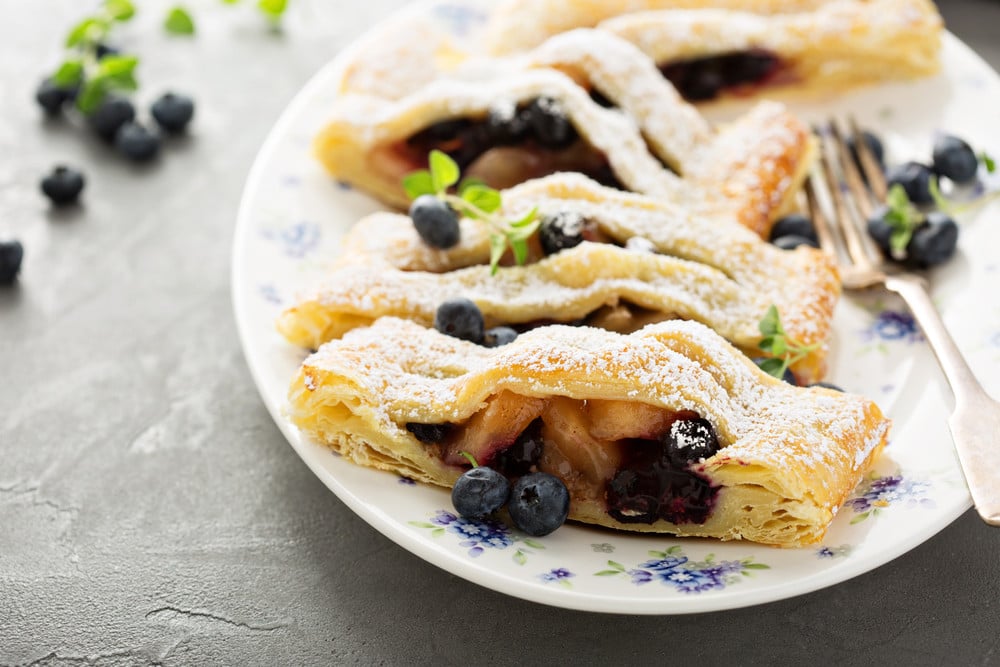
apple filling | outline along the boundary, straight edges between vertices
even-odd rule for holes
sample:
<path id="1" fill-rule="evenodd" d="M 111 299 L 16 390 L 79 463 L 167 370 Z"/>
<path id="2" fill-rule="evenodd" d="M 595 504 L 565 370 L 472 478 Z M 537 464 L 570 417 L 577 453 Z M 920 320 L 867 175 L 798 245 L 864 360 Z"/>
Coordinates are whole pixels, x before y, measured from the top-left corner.
<path id="1" fill-rule="evenodd" d="M 484 408 L 462 423 L 445 425 L 407 424 L 407 428 L 425 443 L 431 453 L 450 466 L 468 466 L 467 453 L 481 465 L 492 467 L 511 479 L 536 471 L 554 474 L 566 484 L 572 498 L 604 502 L 609 516 L 624 523 L 652 523 L 661 519 L 677 524 L 705 522 L 710 515 L 718 490 L 698 468 L 698 462 L 718 451 L 720 444 L 710 424 L 692 411 L 673 411 L 643 403 L 596 399 L 580 400 L 563 397 L 535 398 L 502 391 L 488 400 Z"/>

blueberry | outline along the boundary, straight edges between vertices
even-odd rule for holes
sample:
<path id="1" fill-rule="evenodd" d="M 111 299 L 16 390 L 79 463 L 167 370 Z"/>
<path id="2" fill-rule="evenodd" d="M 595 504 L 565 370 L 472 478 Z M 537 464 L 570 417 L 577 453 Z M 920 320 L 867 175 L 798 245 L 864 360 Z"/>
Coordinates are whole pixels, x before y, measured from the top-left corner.
<path id="1" fill-rule="evenodd" d="M 499 347 L 513 342 L 518 337 L 518 332 L 510 327 L 504 326 L 500 326 L 486 330 L 484 334 L 484 340 L 483 342 L 486 347 Z"/>
<path id="2" fill-rule="evenodd" d="M 510 492 L 510 486 L 508 480 L 500 473 L 492 468 L 480 466 L 467 471 L 456 481 L 451 494 L 453 504 L 457 512 L 463 517 L 471 519 L 478 519 L 493 513 L 506 503 Z"/>
<path id="3" fill-rule="evenodd" d="M 669 461 L 679 467 L 710 457 L 718 451 L 719 444 L 713 428 L 709 422 L 701 418 L 677 419 L 671 425 L 664 438 L 664 448 Z"/>
<path id="4" fill-rule="evenodd" d="M 584 217 L 578 213 L 569 211 L 563 211 L 544 217 L 539 228 L 539 240 L 546 255 L 554 254 L 562 250 L 577 246 L 584 240 L 583 233 L 586 221 Z"/>
<path id="5" fill-rule="evenodd" d="M 574 126 L 567 116 L 561 103 L 557 99 L 546 97 L 541 97 L 534 100 L 527 108 L 527 118 L 535 138 L 543 147 L 554 149 L 566 148 L 576 140 L 577 134 Z"/>
<path id="6" fill-rule="evenodd" d="M 118 96 L 107 96 L 92 114 L 90 118 L 90 124 L 95 133 L 106 141 L 113 141 L 118 131 L 122 126 L 135 118 L 135 108 L 129 100 Z"/>
<path id="7" fill-rule="evenodd" d="M 772 227 L 769 234 L 769 240 L 773 242 L 780 237 L 793 235 L 807 238 L 818 244 L 818 237 L 812 222 L 807 216 L 800 213 L 794 213 L 785 216 L 776 221 Z"/>
<path id="8" fill-rule="evenodd" d="M 590 89 L 590 96 L 593 101 L 600 106 L 606 108 L 615 108 L 616 104 L 608 98 L 597 88 Z"/>
<path id="9" fill-rule="evenodd" d="M 828 389 L 839 392 L 843 392 L 842 388 L 835 384 L 823 381 L 819 381 L 806 386 L 811 387 L 820 387 Z"/>
<path id="10" fill-rule="evenodd" d="M 492 464 L 504 474 L 510 477 L 519 477 L 529 473 L 540 458 L 544 449 L 544 440 L 541 434 L 543 423 L 541 419 L 536 419 L 529 426 L 517 439 L 513 444 L 498 453 Z"/>
<path id="11" fill-rule="evenodd" d="M 515 527 L 532 536 L 544 536 L 559 528 L 568 518 L 570 500 L 569 493 L 564 483 L 558 478 L 547 473 L 535 472 L 523 476 L 515 483 L 510 495 L 508 510 Z"/>
<path id="12" fill-rule="evenodd" d="M 426 194 L 420 196 L 411 203 L 409 214 L 413 221 L 414 226 L 421 239 L 428 245 L 435 248 L 446 249 L 454 246 L 460 241 L 460 231 L 457 213 L 447 203 L 433 195 Z"/>
<path id="13" fill-rule="evenodd" d="M 118 48 L 103 42 L 99 42 L 95 44 L 95 56 L 99 60 L 107 56 L 117 55 L 121 52 Z"/>
<path id="14" fill-rule="evenodd" d="M 61 206 L 76 202 L 85 185 L 84 177 L 80 171 L 63 165 L 57 165 L 51 173 L 42 179 L 40 186 L 43 193 L 54 205 Z"/>
<path id="15" fill-rule="evenodd" d="M 118 151 L 130 160 L 137 162 L 147 162 L 156 157 L 160 146 L 160 138 L 142 125 L 129 121 L 120 127 L 115 136 L 115 146 Z"/>
<path id="16" fill-rule="evenodd" d="M 722 73 L 726 81 L 731 84 L 754 83 L 761 81 L 774 71 L 779 66 L 779 60 L 775 55 L 762 51 L 754 51 L 726 58 L 722 62 Z"/>
<path id="17" fill-rule="evenodd" d="M 485 121 L 487 135 L 494 145 L 513 145 L 522 142 L 528 134 L 530 122 L 528 113 L 519 111 L 515 104 L 503 104 L 490 108 Z"/>
<path id="18" fill-rule="evenodd" d="M 879 247 L 887 256 L 891 256 L 891 250 L 890 239 L 893 228 L 886 219 L 890 209 L 886 206 L 882 206 L 874 212 L 872 216 L 867 221 L 867 229 L 869 234 Z"/>
<path id="19" fill-rule="evenodd" d="M 964 185 L 973 182 L 976 178 L 978 167 L 978 159 L 969 144 L 957 137 L 950 135 L 942 135 L 935 140 L 933 148 L 933 167 L 935 172 L 941 176 L 947 177 L 955 183 Z"/>
<path id="20" fill-rule="evenodd" d="M 448 423 L 430 424 L 426 424 L 415 422 L 410 422 L 406 424 L 406 429 L 415 436 L 417 440 L 425 444 L 433 444 L 441 442 L 452 430 L 453 425 Z"/>
<path id="21" fill-rule="evenodd" d="M 465 298 L 456 298 L 444 302 L 438 308 L 435 316 L 434 327 L 440 332 L 458 338 L 476 343 L 482 343 L 484 336 L 484 318 L 478 306 L 470 300 Z"/>
<path id="22" fill-rule="evenodd" d="M 863 130 L 861 134 L 866 145 L 879 166 L 884 169 L 884 148 L 882 143 L 878 136 L 868 130 Z M 847 138 L 848 148 L 855 162 L 863 172 L 855 138 L 853 134 Z"/>
<path id="23" fill-rule="evenodd" d="M 707 101 L 717 97 L 725 82 L 720 72 L 713 67 L 697 66 L 690 69 L 683 83 L 681 92 L 685 98 L 691 101 Z"/>
<path id="24" fill-rule="evenodd" d="M 35 98 L 39 105 L 44 109 L 47 114 L 52 115 L 59 113 L 65 104 L 76 96 L 77 88 L 67 88 L 58 86 L 53 82 L 51 78 L 45 78 L 36 89 Z"/>
<path id="25" fill-rule="evenodd" d="M 911 161 L 900 165 L 890 168 L 887 174 L 887 180 L 889 188 L 895 184 L 901 185 L 905 191 L 910 201 L 916 204 L 928 204 L 933 202 L 933 198 L 930 193 L 930 180 L 933 175 L 930 168 L 925 165 Z"/>
<path id="26" fill-rule="evenodd" d="M 9 241 L 0 241 L 0 285 L 9 285 L 13 284 L 20 270 L 23 258 L 23 246 L 19 241 L 15 240 Z"/>
<path id="27" fill-rule="evenodd" d="M 959 231 L 957 226 L 953 219 L 941 212 L 933 212 L 927 215 L 926 220 L 915 229 L 912 237 L 907 247 L 907 259 L 918 266 L 925 268 L 941 264 L 953 256 L 956 248 Z"/>
<path id="28" fill-rule="evenodd" d="M 818 248 L 819 244 L 816 240 L 803 236 L 792 234 L 777 237 L 773 241 L 773 245 L 784 250 L 791 250 L 802 245 Z"/>
<path id="29" fill-rule="evenodd" d="M 163 130 L 170 133 L 178 133 L 184 131 L 194 116 L 194 102 L 190 97 L 169 92 L 156 99 L 149 109 L 154 119 Z"/>

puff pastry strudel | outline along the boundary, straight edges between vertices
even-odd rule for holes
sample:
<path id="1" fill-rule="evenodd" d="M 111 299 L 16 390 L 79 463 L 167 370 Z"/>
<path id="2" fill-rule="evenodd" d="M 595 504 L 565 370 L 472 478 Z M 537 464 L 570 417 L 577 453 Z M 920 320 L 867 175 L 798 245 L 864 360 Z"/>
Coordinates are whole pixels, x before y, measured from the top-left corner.
<path id="1" fill-rule="evenodd" d="M 873 401 L 820 388 L 797 388 L 770 377 L 710 330 L 694 322 L 662 322 L 627 336 L 597 329 L 549 326 L 526 333 L 507 346 L 487 349 L 399 319 L 386 318 L 324 346 L 305 361 L 290 389 L 290 417 L 306 435 L 333 448 L 351 461 L 448 488 L 468 466 L 462 451 L 512 477 L 537 469 L 560 477 L 570 491 L 570 519 L 617 529 L 746 540 L 781 546 L 801 546 L 819 541 L 839 508 L 884 445 L 889 424 Z"/>
<path id="2" fill-rule="evenodd" d="M 679 318 L 703 322 L 752 356 L 759 356 L 759 322 L 772 304 L 777 307 L 788 335 L 812 350 L 791 367 L 801 384 L 820 380 L 825 370 L 826 342 L 840 289 L 836 267 L 824 253 L 804 246 L 788 252 L 765 242 L 737 223 L 700 216 L 663 202 L 601 186 L 577 174 L 557 174 L 504 192 L 504 212 L 513 219 L 536 206 L 542 215 L 568 212 L 581 217 L 594 227 L 591 241 L 546 257 L 536 245 L 527 265 L 502 267 L 496 275 L 490 275 L 488 230 L 481 224 L 463 220 L 461 243 L 448 250 L 431 249 L 419 239 L 408 216 L 380 212 L 359 222 L 344 240 L 344 251 L 337 267 L 279 317 L 278 329 L 290 342 L 310 349 L 384 316 L 402 317 L 430 326 L 440 303 L 450 298 L 467 297 L 480 307 L 489 326 L 508 325 L 525 330 L 546 322 L 578 323 L 629 333 L 652 321 Z M 644 238 L 655 252 L 640 252 L 622 247 L 635 237 Z"/>

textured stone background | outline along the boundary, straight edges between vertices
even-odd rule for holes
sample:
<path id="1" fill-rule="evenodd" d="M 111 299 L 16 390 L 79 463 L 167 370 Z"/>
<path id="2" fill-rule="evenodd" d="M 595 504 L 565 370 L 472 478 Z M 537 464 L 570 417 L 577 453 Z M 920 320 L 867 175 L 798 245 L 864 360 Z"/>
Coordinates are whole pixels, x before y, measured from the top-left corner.
<path id="1" fill-rule="evenodd" d="M 244 179 L 256 151 L 283 107 L 311 74 L 365 28 L 404 3 L 399 0 L 344 2 L 295 0 L 283 35 L 270 34 L 249 6 L 225 7 L 216 1 L 191 2 L 201 33 L 192 40 L 166 38 L 156 26 L 169 2 L 141 0 L 142 14 L 120 41 L 142 55 L 143 104 L 168 87 L 193 93 L 200 105 L 192 139 L 168 146 L 164 160 L 146 169 L 132 170 L 72 126 L 43 122 L 30 98 L 37 80 L 58 58 L 58 44 L 71 21 L 92 4 L 71 0 L 6 2 L 0 34 L 0 235 L 21 237 L 28 251 L 20 288 L 0 291 L 0 665 L 343 664 L 592 663 L 1000 664 L 1000 534 L 968 514 L 927 543 L 874 572 L 828 590 L 757 608 L 696 616 L 657 618 L 597 615 L 553 609 L 503 596 L 450 576 L 389 542 L 352 513 L 311 474 L 280 435 L 258 398 L 240 352 L 229 301 L 229 256 L 233 223 Z M 1000 4 L 986 0 L 963 0 L 942 6 L 953 30 L 1000 66 Z M 85 166 L 89 180 L 85 209 L 52 214 L 37 192 L 37 178 L 58 160 Z"/>

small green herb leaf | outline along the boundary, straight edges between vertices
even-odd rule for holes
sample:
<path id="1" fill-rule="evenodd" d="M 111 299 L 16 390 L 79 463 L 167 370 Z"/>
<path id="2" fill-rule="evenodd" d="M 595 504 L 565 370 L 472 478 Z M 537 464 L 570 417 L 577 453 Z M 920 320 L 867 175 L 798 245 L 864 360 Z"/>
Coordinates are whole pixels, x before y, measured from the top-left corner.
<path id="1" fill-rule="evenodd" d="M 264 13 L 270 20 L 277 22 L 287 9 L 287 0 L 258 0 L 257 5 L 260 11 Z"/>
<path id="2" fill-rule="evenodd" d="M 404 177 L 403 182 L 403 186 L 406 193 L 410 199 L 415 199 L 426 194 L 435 194 L 435 190 L 431 173 L 427 170 L 421 170 L 411 173 Z"/>
<path id="3" fill-rule="evenodd" d="M 52 82 L 57 86 L 61 88 L 69 88 L 78 84 L 82 81 L 84 73 L 83 61 L 76 59 L 71 59 L 63 62 L 57 71 L 52 75 Z"/>
<path id="4" fill-rule="evenodd" d="M 106 87 L 128 90 L 134 90 L 139 86 L 134 75 L 134 71 L 139 62 L 137 57 L 128 55 L 108 55 L 99 62 L 95 76 L 90 79 L 103 81 Z"/>
<path id="5" fill-rule="evenodd" d="M 500 233 L 490 234 L 490 259 L 491 275 L 495 275 L 498 269 L 499 263 L 501 259 L 506 251 L 508 245 L 506 236 Z"/>
<path id="6" fill-rule="evenodd" d="M 980 152 L 980 160 L 986 169 L 988 173 L 993 174 L 996 170 L 996 160 L 984 151 Z"/>
<path id="7" fill-rule="evenodd" d="M 773 336 L 782 333 L 778 310 L 775 305 L 771 304 L 759 324 L 759 331 L 765 336 Z"/>
<path id="8" fill-rule="evenodd" d="M 135 14 L 135 7 L 131 0 L 105 0 L 104 5 L 104 10 L 113 20 L 121 22 L 130 20 Z"/>
<path id="9" fill-rule="evenodd" d="M 537 207 L 534 207 L 525 215 L 521 218 L 509 224 L 513 228 L 518 228 L 528 226 L 537 219 L 539 211 Z M 537 229 L 536 225 L 535 229 Z M 539 224 L 540 226 L 540 219 Z"/>
<path id="10" fill-rule="evenodd" d="M 513 253 L 515 264 L 522 265 L 526 262 L 528 255 L 528 247 L 526 241 L 521 239 L 515 239 L 508 237 L 508 241 Z"/>
<path id="11" fill-rule="evenodd" d="M 766 358 L 758 361 L 758 366 L 765 372 L 779 379 L 783 378 L 784 373 L 787 368 L 785 360 L 777 358 Z"/>
<path id="12" fill-rule="evenodd" d="M 507 233 L 508 239 L 512 242 L 526 242 L 538 229 L 540 227 L 541 221 L 537 219 L 533 221 L 530 221 L 525 225 L 514 227 Z"/>
<path id="13" fill-rule="evenodd" d="M 192 17 L 182 6 L 176 6 L 169 10 L 164 22 L 164 29 L 169 33 L 177 35 L 190 35 L 195 33 L 195 25 Z"/>
<path id="14" fill-rule="evenodd" d="M 65 44 L 67 48 L 81 47 L 93 44 L 102 40 L 106 35 L 109 27 L 107 21 L 103 19 L 95 17 L 89 17 L 84 19 L 71 29 L 67 36 Z"/>
<path id="15" fill-rule="evenodd" d="M 433 182 L 434 192 L 439 194 L 444 192 L 450 187 L 459 181 L 460 171 L 458 166 L 452 158 L 442 151 L 436 149 L 431 151 L 429 158 L 429 166 Z"/>
<path id="16" fill-rule="evenodd" d="M 83 114 L 88 115 L 94 112 L 103 99 L 107 91 L 107 81 L 103 78 L 92 78 L 86 81 L 76 100 L 77 107 Z"/>
<path id="17" fill-rule="evenodd" d="M 923 218 L 919 211 L 910 201 L 903 187 L 899 184 L 894 184 L 888 192 L 886 202 L 889 208 L 884 220 L 893 228 L 890 234 L 890 247 L 894 256 L 901 257 L 905 256 L 905 250 L 912 236 L 914 229 L 919 225 Z M 936 191 L 940 198 L 940 193 L 937 189 L 936 179 L 931 179 L 932 192 Z"/>
<path id="18" fill-rule="evenodd" d="M 484 185 L 473 184 L 465 187 L 461 193 L 461 198 L 486 213 L 492 213 L 498 210 L 501 206 L 502 202 L 500 193 L 497 191 Z"/>
<path id="19" fill-rule="evenodd" d="M 458 192 L 459 196 L 463 196 L 467 188 L 474 186 L 486 186 L 486 182 L 481 179 L 473 177 L 469 177 L 462 179 L 458 187 Z"/>

